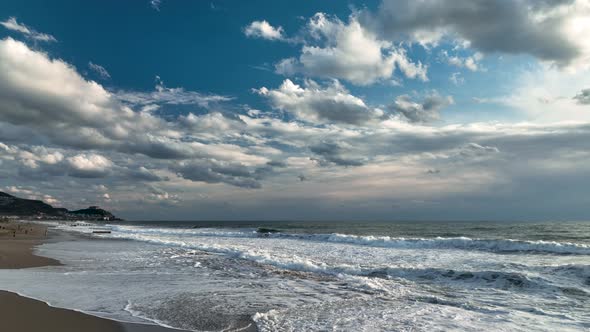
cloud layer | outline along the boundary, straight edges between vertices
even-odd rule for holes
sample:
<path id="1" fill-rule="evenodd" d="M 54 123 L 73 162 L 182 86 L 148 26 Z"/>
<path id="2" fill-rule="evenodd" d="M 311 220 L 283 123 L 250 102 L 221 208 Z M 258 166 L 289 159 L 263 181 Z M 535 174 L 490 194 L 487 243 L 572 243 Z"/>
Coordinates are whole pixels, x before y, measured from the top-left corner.
<path id="1" fill-rule="evenodd" d="M 590 179 L 590 130 L 588 110 L 590 95 L 583 68 L 587 63 L 587 2 L 572 0 L 544 1 L 381 1 L 377 8 L 353 9 L 347 18 L 319 12 L 298 23 L 300 30 L 288 34 L 271 18 L 241 21 L 234 33 L 252 44 L 264 43 L 282 49 L 265 64 L 267 69 L 274 65 L 274 78 L 243 89 L 247 98 L 188 89 L 156 75 L 153 90 L 117 89 L 116 74 L 86 58 L 80 68 L 39 48 L 40 41 L 56 41 L 52 36 L 40 33 L 10 17 L 0 25 L 25 37 L 26 43 L 8 36 L 0 41 L 0 177 L 5 190 L 54 202 L 98 202 L 138 216 L 154 217 L 169 210 L 191 219 L 197 209 L 200 218 L 362 218 L 366 219 L 468 217 L 513 218 L 517 211 L 539 212 L 536 216 L 551 216 L 554 211 L 587 211 L 584 199 Z M 477 85 L 469 86 L 474 75 L 486 75 L 498 70 L 505 56 L 517 55 L 527 69 L 508 73 L 518 83 L 495 80 L 509 95 L 491 96 Z M 493 118 L 515 108 L 522 113 L 508 121 L 492 121 L 477 112 L 484 108 Z M 566 76 L 573 67 L 583 71 Z M 159 0 L 149 3 L 159 11 Z M 106 68 L 119 68 L 106 62 Z"/>

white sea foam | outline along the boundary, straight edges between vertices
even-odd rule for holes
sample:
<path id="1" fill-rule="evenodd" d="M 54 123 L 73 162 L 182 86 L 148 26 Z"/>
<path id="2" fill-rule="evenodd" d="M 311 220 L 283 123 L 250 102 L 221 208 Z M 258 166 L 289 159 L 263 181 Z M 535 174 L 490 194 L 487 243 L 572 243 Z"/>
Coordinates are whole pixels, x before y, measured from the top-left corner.
<path id="1" fill-rule="evenodd" d="M 405 331 L 483 330 L 492 326 L 498 330 L 575 331 L 590 327 L 590 270 L 586 245 L 554 242 L 457 238 L 408 238 L 335 234 L 269 234 L 267 238 L 250 229 L 140 227 L 127 225 L 110 225 L 112 234 L 92 235 L 108 241 L 75 241 L 45 244 L 39 249 L 42 254 L 62 260 L 67 265 L 42 271 L 0 272 L 0 283 L 18 289 L 26 289 L 33 295 L 70 307 L 88 311 L 134 303 L 109 315 L 140 317 L 178 327 L 190 327 L 196 315 L 235 313 L 252 315 L 261 331 L 314 331 L 318 330 Z M 55 222 L 57 228 L 90 234 L 93 226 L 72 227 Z M 43 288 L 43 283 L 50 285 L 60 282 L 64 285 L 56 292 L 53 287 Z M 89 295 L 83 299 L 77 295 L 82 288 Z M 135 241 L 116 241 L 112 239 L 126 239 Z"/>
<path id="2" fill-rule="evenodd" d="M 211 252 L 288 270 L 326 274 L 336 276 L 342 275 L 390 278 L 402 278 L 421 281 L 428 280 L 449 283 L 463 283 L 474 287 L 515 288 L 549 288 L 558 290 L 564 288 L 536 275 L 529 275 L 514 271 L 494 271 L 482 266 L 480 271 L 452 269 L 443 260 L 440 267 L 426 267 L 416 266 L 414 262 L 387 264 L 388 251 L 380 252 L 372 258 L 372 264 L 366 264 L 362 258 L 344 260 L 336 256 L 349 250 L 354 255 L 355 251 L 351 245 L 383 250 L 392 249 L 419 251 L 428 250 L 446 250 L 463 251 L 467 250 L 501 252 L 553 253 L 582 254 L 590 251 L 586 245 L 540 241 L 490 240 L 463 238 L 399 238 L 334 234 L 273 234 L 269 237 L 261 237 L 252 230 L 243 231 L 208 228 L 196 229 L 154 228 L 120 225 L 113 225 L 112 229 L 113 233 L 99 236 L 113 238 L 128 239 L 166 246 Z M 325 255 L 313 255 L 314 249 L 300 250 L 309 244 L 316 248 L 323 248 Z M 569 271 L 583 284 L 586 277 L 578 274 L 586 272 L 586 267 L 582 266 L 582 272 Z M 86 232 L 83 227 L 74 227 L 75 231 Z M 337 247 L 320 247 L 324 243 Z M 179 255 L 171 255 L 169 259 L 177 259 Z M 334 257 L 328 256 L 331 251 L 335 251 Z M 285 246 L 293 249 L 285 251 Z M 369 254 L 375 251 L 364 251 Z M 196 262 L 195 267 L 201 266 Z"/>
<path id="3" fill-rule="evenodd" d="M 431 249 L 448 249 L 483 250 L 501 252 L 513 252 L 518 251 L 563 254 L 577 254 L 586 255 L 590 254 L 590 246 L 582 244 L 566 243 L 562 243 L 550 241 L 526 241 L 507 239 L 498 240 L 484 239 L 474 239 L 465 237 L 447 238 L 438 237 L 430 239 L 422 238 L 394 238 L 386 236 L 382 237 L 376 236 L 362 236 L 338 234 L 332 234 L 325 239 L 329 242 L 347 243 L 396 248 Z"/>
<path id="4" fill-rule="evenodd" d="M 253 230 L 232 230 L 209 228 L 202 228 L 192 229 L 128 226 L 118 225 L 110 225 L 114 237 L 141 240 L 140 235 L 162 236 L 167 237 L 174 236 L 182 238 L 199 237 L 244 238 L 274 238 L 336 243 L 367 246 L 403 249 L 447 249 L 476 250 L 498 252 L 525 252 L 555 254 L 590 255 L 590 245 L 565 242 L 545 241 L 527 241 L 512 239 L 483 239 L 463 237 L 410 238 L 368 235 L 364 236 L 333 233 L 334 234 L 305 234 L 273 233 L 262 235 Z M 92 227 L 73 227 L 58 225 L 63 229 L 88 233 L 92 233 Z"/>

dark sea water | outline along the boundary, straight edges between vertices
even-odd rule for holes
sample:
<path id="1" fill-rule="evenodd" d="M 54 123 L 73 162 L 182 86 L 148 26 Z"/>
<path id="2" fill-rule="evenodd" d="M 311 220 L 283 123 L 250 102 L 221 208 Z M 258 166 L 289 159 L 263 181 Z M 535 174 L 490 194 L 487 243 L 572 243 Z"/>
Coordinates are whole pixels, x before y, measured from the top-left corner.
<path id="1" fill-rule="evenodd" d="M 12 289 L 55 304 L 121 320 L 145 321 L 192 330 L 231 330 L 250 320 L 261 331 L 587 331 L 590 327 L 590 222 L 296 222 L 214 222 L 139 221 L 107 225 L 50 223 L 55 229 L 73 234 L 91 234 L 90 238 L 44 244 L 38 253 L 65 261 L 65 266 L 19 271 L 0 272 L 0 282 Z M 96 228 L 111 230 L 111 234 L 91 235 Z M 56 283 L 62 285 L 58 292 L 51 286 Z"/>

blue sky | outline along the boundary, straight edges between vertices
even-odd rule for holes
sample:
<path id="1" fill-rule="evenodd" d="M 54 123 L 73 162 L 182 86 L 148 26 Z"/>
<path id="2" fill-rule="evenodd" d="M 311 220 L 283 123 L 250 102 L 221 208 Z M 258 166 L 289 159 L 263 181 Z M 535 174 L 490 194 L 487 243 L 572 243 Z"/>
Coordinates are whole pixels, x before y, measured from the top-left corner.
<path id="1" fill-rule="evenodd" d="M 400 0 L 352 1 L 144 1 L 5 1 L 0 4 L 0 66 L 6 74 L 0 81 L 0 177 L 4 190 L 70 207 L 96 202 L 128 218 L 219 219 L 510 219 L 587 218 L 588 130 L 590 95 L 588 73 L 590 46 L 583 34 L 590 25 L 590 7 L 586 1 L 475 1 L 469 5 L 445 0 L 406 1 Z"/>
<path id="2" fill-rule="evenodd" d="M 284 2 L 279 5 L 272 1 L 258 1 L 254 4 L 228 1 L 163 1 L 156 11 L 149 2 L 129 2 L 111 1 L 82 3 L 73 1 L 58 1 L 49 6 L 33 2 L 5 2 L 0 10 L 25 22 L 34 22 L 37 29 L 59 36 L 59 43 L 43 45 L 43 49 L 77 67 L 81 72 L 88 71 L 87 63 L 91 61 L 106 68 L 111 76 L 110 80 L 102 80 L 96 73 L 88 72 L 86 77 L 97 80 L 106 87 L 145 90 L 153 89 L 155 75 L 159 76 L 170 86 L 181 86 L 185 89 L 231 96 L 254 107 L 263 107 L 263 101 L 251 92 L 252 88 L 279 85 L 285 77 L 272 72 L 273 64 L 296 53 L 300 45 L 296 44 L 269 42 L 263 39 L 246 38 L 242 29 L 254 20 L 271 20 L 281 24 L 286 33 L 293 36 L 299 33 L 306 19 L 318 12 L 325 12 L 345 20 L 351 13 L 351 8 L 377 8 L 378 1 L 338 2 Z M 418 45 L 407 48 L 412 59 L 429 63 L 429 82 L 406 80 L 398 87 L 387 84 L 375 84 L 367 87 L 347 86 L 353 93 L 363 95 L 374 104 L 386 104 L 400 94 L 427 89 L 436 89 L 442 93 L 451 93 L 461 102 L 451 108 L 453 112 L 468 112 L 472 97 L 485 88 L 485 96 L 505 94 L 511 87 L 506 78 L 528 62 L 515 55 L 503 60 L 510 65 L 499 64 L 496 53 L 481 62 L 487 71 L 484 75 L 447 65 L 439 59 L 441 50 L 452 48 L 452 45 L 444 44 L 427 51 Z M 448 79 L 454 73 L 459 73 L 468 84 L 453 85 Z M 516 116 L 506 108 L 488 106 L 495 114 L 504 113 L 508 116 Z M 462 49 L 455 54 L 467 56 L 474 52 Z M 19 36 L 5 29 L 3 35 Z"/>

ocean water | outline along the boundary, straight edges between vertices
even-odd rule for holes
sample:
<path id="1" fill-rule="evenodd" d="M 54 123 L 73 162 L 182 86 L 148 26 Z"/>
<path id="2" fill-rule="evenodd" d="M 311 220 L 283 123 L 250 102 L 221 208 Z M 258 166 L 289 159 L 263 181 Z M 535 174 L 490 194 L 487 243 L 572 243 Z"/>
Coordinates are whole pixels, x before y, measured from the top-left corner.
<path id="1" fill-rule="evenodd" d="M 140 222 L 99 226 L 111 228 L 112 234 L 91 234 L 96 225 L 72 226 L 68 223 L 51 222 L 51 226 L 72 234 L 83 233 L 88 237 L 71 236 L 71 240 L 43 244 L 37 249 L 39 254 L 62 260 L 66 266 L 0 271 L 0 287 L 46 301 L 55 306 L 70 308 L 122 321 L 149 322 L 191 330 L 231 330 L 242 326 L 245 320 L 252 319 L 261 331 L 590 331 L 590 222 L 511 223 L 473 222 L 357 222 L 235 222 Z M 277 231 L 265 234 L 256 231 L 261 227 Z"/>

